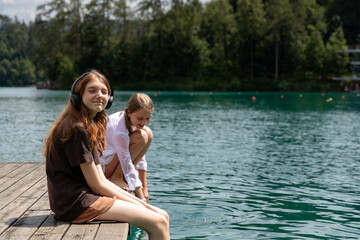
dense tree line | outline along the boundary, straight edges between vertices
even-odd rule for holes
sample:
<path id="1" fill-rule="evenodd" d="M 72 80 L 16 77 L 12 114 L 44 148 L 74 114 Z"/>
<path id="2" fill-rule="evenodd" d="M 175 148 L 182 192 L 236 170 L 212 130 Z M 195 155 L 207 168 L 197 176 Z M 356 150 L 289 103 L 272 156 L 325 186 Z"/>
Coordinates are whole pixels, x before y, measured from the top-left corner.
<path id="1" fill-rule="evenodd" d="M 35 68 L 30 59 L 31 43 L 31 36 L 29 33 L 29 28 L 23 23 L 18 22 L 17 20 L 13 21 L 7 17 L 0 15 L 0 86 L 17 86 L 34 84 L 36 80 Z"/>
<path id="2" fill-rule="evenodd" d="M 153 0 L 142 0 L 135 5 L 125 0 L 49 0 L 49 2 L 38 7 L 39 15 L 29 25 L 11 20 L 5 16 L 0 17 L 0 85 L 24 85 L 31 84 L 38 80 L 49 79 L 54 87 L 69 88 L 74 78 L 81 73 L 92 68 L 99 70 L 109 77 L 116 89 L 195 90 L 323 90 L 339 87 L 330 78 L 346 74 L 349 57 L 345 54 L 338 54 L 339 50 L 360 44 L 360 20 L 359 16 L 360 2 L 347 0 L 214 0 L 204 3 L 197 0 L 173 0 L 169 1 Z"/>

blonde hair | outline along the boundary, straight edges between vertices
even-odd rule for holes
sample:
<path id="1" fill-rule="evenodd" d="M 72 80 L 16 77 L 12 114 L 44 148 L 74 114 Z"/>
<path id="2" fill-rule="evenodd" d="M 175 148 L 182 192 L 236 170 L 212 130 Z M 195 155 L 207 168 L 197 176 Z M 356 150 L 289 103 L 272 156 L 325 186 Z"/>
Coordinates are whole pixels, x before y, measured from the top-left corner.
<path id="1" fill-rule="evenodd" d="M 145 109 L 151 111 L 151 112 L 154 110 L 153 103 L 151 99 L 147 94 L 143 93 L 136 93 L 132 95 L 129 100 L 126 107 L 124 108 L 125 116 L 126 126 L 130 134 L 132 131 L 131 124 L 130 120 L 128 116 L 129 113 L 133 113 L 141 109 Z"/>

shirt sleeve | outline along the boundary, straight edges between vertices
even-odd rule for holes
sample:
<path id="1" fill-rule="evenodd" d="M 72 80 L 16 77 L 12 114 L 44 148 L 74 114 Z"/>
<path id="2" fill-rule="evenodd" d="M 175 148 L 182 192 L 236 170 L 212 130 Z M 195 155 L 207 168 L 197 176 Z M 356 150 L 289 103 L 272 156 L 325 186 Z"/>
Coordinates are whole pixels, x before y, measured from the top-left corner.
<path id="1" fill-rule="evenodd" d="M 136 169 L 141 170 L 147 171 L 147 162 L 145 156 L 146 155 L 144 155 L 141 160 L 140 160 L 136 166 Z"/>
<path id="2" fill-rule="evenodd" d="M 120 133 L 115 135 L 113 140 L 117 155 L 119 159 L 124 175 L 125 178 L 128 184 L 128 189 L 129 191 L 133 191 L 137 188 L 142 186 L 142 184 L 138 176 L 138 174 L 132 161 L 131 158 L 129 150 L 129 138 L 126 134 Z"/>

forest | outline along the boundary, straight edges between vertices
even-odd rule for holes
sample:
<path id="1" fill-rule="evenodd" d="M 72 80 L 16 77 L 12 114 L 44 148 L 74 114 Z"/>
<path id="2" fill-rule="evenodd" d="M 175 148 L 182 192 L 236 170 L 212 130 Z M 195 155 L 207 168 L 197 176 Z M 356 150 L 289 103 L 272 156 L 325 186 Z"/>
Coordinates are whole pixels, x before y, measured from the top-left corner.
<path id="1" fill-rule="evenodd" d="M 354 48 L 360 45 L 360 1 L 343 0 L 212 0 L 204 2 L 197 0 L 140 0 L 136 2 L 123 0 L 50 0 L 46 3 L 38 6 L 38 13 L 35 19 L 27 24 L 0 14 L 0 86 L 27 86 L 42 82 L 48 83 L 47 87 L 55 89 L 69 89 L 75 78 L 89 69 L 96 69 L 105 74 L 112 83 L 115 89 L 129 90 L 249 91 L 341 91 L 339 82 L 333 81 L 331 77 L 349 75 L 349 67 L 350 55 L 338 52 L 343 49 Z"/>

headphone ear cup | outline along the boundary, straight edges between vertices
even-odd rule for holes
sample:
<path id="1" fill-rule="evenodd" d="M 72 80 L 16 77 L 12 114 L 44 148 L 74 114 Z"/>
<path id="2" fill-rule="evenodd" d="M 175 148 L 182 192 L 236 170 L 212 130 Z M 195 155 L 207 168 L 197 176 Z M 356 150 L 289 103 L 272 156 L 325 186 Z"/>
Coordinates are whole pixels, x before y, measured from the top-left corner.
<path id="1" fill-rule="evenodd" d="M 111 106 L 113 102 L 113 96 L 110 96 L 108 100 L 107 107 L 106 105 L 105 109 L 109 109 Z"/>
<path id="2" fill-rule="evenodd" d="M 78 111 L 80 110 L 81 102 L 81 98 L 79 94 L 77 93 L 72 93 L 71 96 L 70 100 L 72 103 L 75 109 Z"/>

